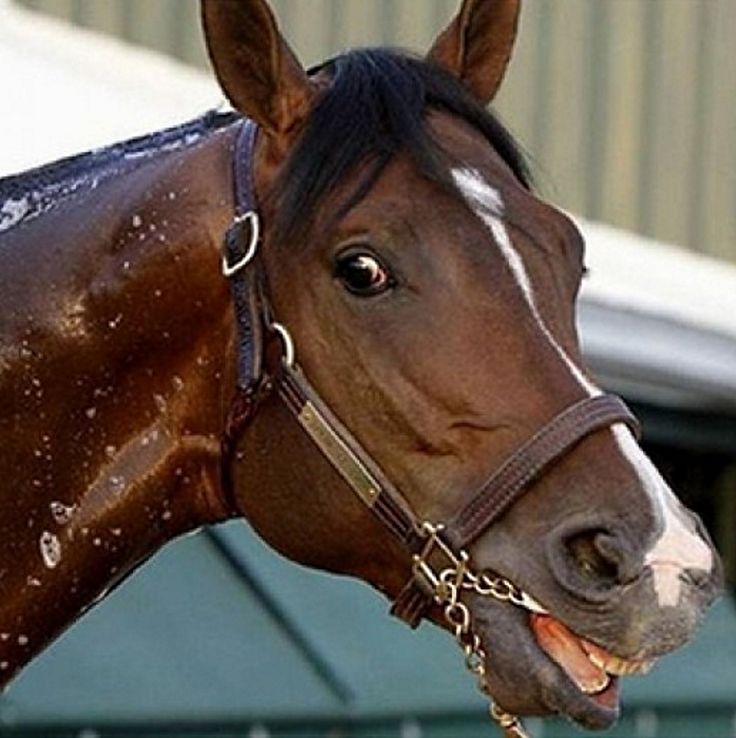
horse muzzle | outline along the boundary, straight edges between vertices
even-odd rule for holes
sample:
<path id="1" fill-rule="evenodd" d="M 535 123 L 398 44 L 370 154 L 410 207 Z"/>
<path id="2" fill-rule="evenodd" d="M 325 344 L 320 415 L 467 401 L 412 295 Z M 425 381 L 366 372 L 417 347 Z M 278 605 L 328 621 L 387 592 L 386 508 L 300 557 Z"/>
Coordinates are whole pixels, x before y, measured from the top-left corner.
<path id="1" fill-rule="evenodd" d="M 488 690 L 504 710 L 523 715 L 564 714 L 587 728 L 605 728 L 615 722 L 619 713 L 620 678 L 648 673 L 660 657 L 690 641 L 705 612 L 723 588 L 723 568 L 706 532 L 694 516 L 688 519 L 701 544 L 714 551 L 709 569 L 688 566 L 689 557 L 677 562 L 649 561 L 646 536 L 639 542 L 628 529 L 618 528 L 598 513 L 586 512 L 582 517 L 568 518 L 544 535 L 520 545 L 517 528 L 503 524 L 476 542 L 471 555 L 480 567 L 489 566 L 504 573 L 541 605 L 534 613 L 474 595 L 468 601 L 474 627 L 486 652 L 485 677 Z M 663 598 L 663 580 L 676 579 L 677 597 Z M 517 559 L 520 546 L 526 552 L 521 562 Z"/>

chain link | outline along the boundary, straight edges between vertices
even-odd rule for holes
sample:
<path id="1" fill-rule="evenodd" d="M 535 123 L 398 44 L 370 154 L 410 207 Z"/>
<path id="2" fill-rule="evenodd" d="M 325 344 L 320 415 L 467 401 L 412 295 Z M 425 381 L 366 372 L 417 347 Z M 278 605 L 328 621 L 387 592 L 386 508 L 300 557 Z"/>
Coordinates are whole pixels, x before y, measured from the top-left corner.
<path id="1" fill-rule="evenodd" d="M 489 714 L 499 725 L 507 738 L 531 738 L 524 728 L 519 718 L 502 710 L 496 705 L 488 691 L 486 680 L 486 653 L 479 636 L 473 631 L 470 610 L 461 599 L 462 591 L 468 591 L 503 602 L 508 602 L 529 609 L 539 608 L 538 604 L 506 578 L 484 573 L 477 575 L 470 570 L 469 555 L 463 550 L 457 557 L 439 537 L 440 527 L 425 523 L 424 530 L 430 537 L 430 543 L 422 556 L 415 559 L 418 570 L 428 576 L 434 587 L 435 602 L 443 608 L 444 617 L 464 655 L 466 669 L 475 677 L 479 691 L 490 699 Z M 427 562 L 427 557 L 435 544 L 448 556 L 453 565 L 442 570 L 439 575 L 435 575 Z"/>
<path id="2" fill-rule="evenodd" d="M 486 652 L 482 646 L 480 638 L 471 628 L 471 615 L 468 607 L 460 598 L 462 590 L 471 590 L 483 596 L 489 596 L 504 602 L 521 601 L 518 590 L 513 584 L 502 578 L 483 575 L 477 577 L 466 569 L 462 571 L 457 568 L 447 568 L 439 576 L 440 583 L 437 599 L 443 599 L 439 604 L 444 605 L 444 617 L 454 634 L 455 639 L 464 654 L 466 668 L 475 677 L 479 691 L 489 697 L 486 681 Z M 504 731 L 507 738 L 530 738 L 517 717 L 501 710 L 492 700 L 489 711 L 491 716 Z"/>

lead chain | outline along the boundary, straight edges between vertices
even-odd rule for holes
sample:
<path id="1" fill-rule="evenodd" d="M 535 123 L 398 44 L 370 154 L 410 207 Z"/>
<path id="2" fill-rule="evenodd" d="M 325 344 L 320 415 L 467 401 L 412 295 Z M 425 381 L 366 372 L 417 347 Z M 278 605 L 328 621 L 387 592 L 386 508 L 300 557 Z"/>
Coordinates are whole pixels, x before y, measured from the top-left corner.
<path id="1" fill-rule="evenodd" d="M 461 590 L 468 590 L 505 602 L 523 604 L 522 593 L 510 582 L 500 577 L 492 577 L 486 574 L 476 575 L 469 571 L 467 566 L 468 560 L 466 556 L 461 558 L 458 567 L 445 569 L 440 575 L 436 595 L 437 601 L 443 608 L 445 619 L 453 631 L 455 639 L 464 654 L 466 668 L 475 677 L 479 691 L 491 699 L 489 711 L 491 717 L 499 724 L 506 738 L 530 738 L 518 717 L 501 710 L 493 701 L 487 690 L 485 661 L 486 653 L 477 634 L 473 632 L 470 611 L 460 598 Z"/>

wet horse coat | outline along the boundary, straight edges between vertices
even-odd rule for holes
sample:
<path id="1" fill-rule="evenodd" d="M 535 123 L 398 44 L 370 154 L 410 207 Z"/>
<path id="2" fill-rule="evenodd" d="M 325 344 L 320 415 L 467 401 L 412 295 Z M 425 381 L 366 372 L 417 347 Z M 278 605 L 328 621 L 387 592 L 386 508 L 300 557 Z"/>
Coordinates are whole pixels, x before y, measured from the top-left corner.
<path id="1" fill-rule="evenodd" d="M 182 165 L 203 156 L 201 149 L 221 145 L 223 164 L 230 155 L 225 130 L 234 117 L 214 115 L 176 129 L 79 157 L 0 182 L 3 201 L 1 290 L 4 297 L 0 428 L 4 439 L 0 459 L 12 486 L 2 498 L 2 555 L 0 563 L 4 676 L 11 673 L 137 563 L 174 535 L 223 516 L 217 497 L 207 492 L 219 483 L 219 416 L 229 364 L 226 359 L 230 307 L 227 286 L 222 284 L 219 301 L 202 277 L 202 254 L 189 246 L 206 232 L 207 221 L 201 221 L 182 239 L 199 198 L 211 210 L 210 195 L 188 182 Z M 220 335 L 220 352 L 213 357 L 206 333 Z M 202 462 L 211 467 L 210 479 L 202 487 Z M 222 193 L 223 212 L 231 204 L 226 185 Z M 95 248 L 101 234 L 107 241 L 103 253 Z M 200 490 L 190 498 L 185 490 L 195 486 Z M 209 408 L 195 408 L 200 396 Z M 202 334 L 191 342 L 196 325 Z M 163 162 L 169 176 L 160 177 Z M 118 206 L 128 198 L 129 210 Z M 158 188 L 146 186 L 152 177 Z"/>
<path id="2" fill-rule="evenodd" d="M 379 51 L 351 52 L 309 79 L 281 38 L 265 2 L 218 0 L 204 5 L 208 40 L 220 81 L 236 108 L 261 126 L 253 163 L 254 181 L 265 229 L 260 258 L 274 310 L 295 338 L 302 366 L 337 415 L 376 459 L 422 519 L 444 520 L 514 448 L 565 407 L 597 391 L 581 367 L 572 310 L 582 270 L 582 243 L 570 221 L 529 192 L 503 130 L 481 108 L 500 84 L 513 40 L 517 3 L 488 0 L 468 1 L 437 42 L 427 63 Z M 184 127 L 1 183 L 0 283 L 2 348 L 0 467 L 11 484 L 0 498 L 0 668 L 4 682 L 94 601 L 166 541 L 197 526 L 244 514 L 269 543 L 300 562 L 360 577 L 396 597 L 411 566 L 406 554 L 349 494 L 277 398 L 267 397 L 242 439 L 232 490 L 223 489 L 221 441 L 236 381 L 236 334 L 228 285 L 220 272 L 220 243 L 234 215 L 232 161 L 238 128 L 233 117 L 212 116 Z M 540 622 L 503 604 L 466 597 L 488 655 L 488 687 L 504 707 L 526 713 L 562 712 L 589 726 L 609 724 L 616 716 L 616 693 L 608 677 L 682 644 L 718 588 L 720 571 L 710 545 L 622 426 L 587 437 L 472 545 L 477 565 L 502 573 L 537 597 L 554 617 Z"/>

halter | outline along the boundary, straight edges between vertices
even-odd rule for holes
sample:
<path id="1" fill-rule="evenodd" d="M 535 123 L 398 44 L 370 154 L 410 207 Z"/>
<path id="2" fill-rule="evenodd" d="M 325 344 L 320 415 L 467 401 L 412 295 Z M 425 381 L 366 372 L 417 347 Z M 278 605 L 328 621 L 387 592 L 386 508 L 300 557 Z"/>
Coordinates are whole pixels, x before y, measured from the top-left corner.
<path id="1" fill-rule="evenodd" d="M 238 382 L 223 438 L 223 483 L 230 490 L 236 443 L 256 414 L 261 399 L 274 390 L 310 439 L 355 494 L 411 556 L 412 564 L 407 583 L 392 605 L 391 613 L 415 628 L 433 605 L 439 606 L 465 655 L 468 668 L 477 677 L 482 691 L 487 694 L 485 683 L 485 653 L 478 636 L 473 632 L 469 610 L 460 597 L 465 590 L 537 612 L 546 612 L 541 605 L 507 579 L 492 574 L 473 572 L 467 547 L 482 534 L 552 466 L 591 433 L 623 422 L 638 436 L 639 423 L 620 398 L 609 394 L 586 398 L 564 409 L 506 458 L 468 502 L 447 521 L 422 521 L 375 461 L 323 401 L 298 364 L 294 343 L 286 327 L 274 321 L 254 267 L 261 233 L 253 183 L 253 163 L 257 126 L 253 121 L 243 120 L 234 155 L 235 218 L 224 240 L 223 273 L 230 280 L 238 333 Z M 268 332 L 279 335 L 284 350 L 280 366 L 268 376 L 263 369 L 264 336 Z M 500 710 L 492 702 L 491 713 L 510 737 L 523 738 L 526 734 L 517 718 Z"/>

